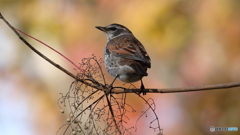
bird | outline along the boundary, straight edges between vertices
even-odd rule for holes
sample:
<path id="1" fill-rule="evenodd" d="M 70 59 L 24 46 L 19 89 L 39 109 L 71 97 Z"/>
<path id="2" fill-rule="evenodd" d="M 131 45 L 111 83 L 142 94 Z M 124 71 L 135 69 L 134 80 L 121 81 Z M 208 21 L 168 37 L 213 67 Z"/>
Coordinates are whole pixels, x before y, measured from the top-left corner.
<path id="1" fill-rule="evenodd" d="M 141 91 L 139 94 L 143 93 L 143 95 L 146 95 L 146 92 L 144 92 L 145 87 L 144 86 L 142 79 L 144 76 L 148 76 L 147 69 L 152 67 L 151 66 L 151 60 L 149 56 L 141 42 L 137 39 L 129 29 L 121 24 L 114 23 L 104 27 L 100 26 L 96 26 L 96 28 L 102 31 L 106 34 L 107 40 L 107 42 L 104 51 L 104 60 L 105 66 L 108 72 L 111 76 L 115 78 L 113 82 L 114 82 L 116 78 L 121 81 L 127 83 L 132 83 L 140 80 L 141 82 L 141 88 L 140 86 Z"/>

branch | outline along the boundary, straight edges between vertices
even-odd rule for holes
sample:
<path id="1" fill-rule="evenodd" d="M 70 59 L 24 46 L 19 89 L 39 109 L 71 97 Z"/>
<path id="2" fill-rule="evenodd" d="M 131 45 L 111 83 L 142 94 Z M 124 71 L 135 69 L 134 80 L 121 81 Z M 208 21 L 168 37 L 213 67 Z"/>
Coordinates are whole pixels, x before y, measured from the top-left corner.
<path id="1" fill-rule="evenodd" d="M 77 76 L 74 75 L 59 65 L 54 62 L 37 50 L 21 36 L 9 22 L 3 17 L 1 13 L 0 14 L 0 19 L 2 19 L 24 43 L 33 51 L 41 57 L 50 63 L 57 68 L 76 80 L 88 86 L 107 92 L 109 92 L 110 90 L 107 86 L 98 82 L 92 78 L 90 79 L 78 79 Z M 200 91 L 207 90 L 222 89 L 226 89 L 240 86 L 240 82 L 235 82 L 231 83 L 219 84 L 211 85 L 199 86 L 195 87 L 177 88 L 156 89 L 145 89 L 144 91 L 148 93 L 170 93 L 183 92 Z M 111 89 L 111 92 L 112 93 L 118 94 L 121 93 L 137 93 L 141 92 L 141 89 L 128 89 L 120 87 Z M 89 80 L 92 82 L 94 83 L 89 83 Z"/>
<path id="2" fill-rule="evenodd" d="M 2 19 L 13 31 L 20 39 L 21 40 L 33 51 L 41 57 L 50 63 L 54 66 L 68 75 L 76 80 L 81 82 L 87 85 L 97 89 L 105 88 L 102 84 L 102 87 L 99 87 L 98 85 L 98 87 L 92 84 L 87 82 L 86 80 L 78 79 L 77 76 L 74 75 L 62 67 L 51 60 L 47 57 L 37 50 L 29 43 L 21 36 L 9 22 L 3 17 L 1 13 L 0 14 L 0 19 Z"/>
<path id="3" fill-rule="evenodd" d="M 240 87 L 240 82 L 231 82 L 233 83 L 217 84 L 211 85 L 197 86 L 193 87 L 179 88 L 171 88 L 155 89 L 145 89 L 145 92 L 150 93 L 169 93 L 186 92 L 199 91 L 210 90 L 221 89 L 225 89 L 237 87 Z M 122 93 L 136 93 L 142 90 L 140 89 L 130 89 L 120 88 L 116 88 L 112 90 L 112 93 L 117 93 L 115 94 Z"/>

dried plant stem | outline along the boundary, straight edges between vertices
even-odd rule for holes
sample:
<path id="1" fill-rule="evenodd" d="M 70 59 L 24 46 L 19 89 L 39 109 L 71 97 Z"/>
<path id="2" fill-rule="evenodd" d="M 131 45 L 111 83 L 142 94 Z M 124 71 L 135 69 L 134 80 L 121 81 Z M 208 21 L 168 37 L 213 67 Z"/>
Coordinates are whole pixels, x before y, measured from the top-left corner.
<path id="1" fill-rule="evenodd" d="M 16 29 L 3 17 L 1 13 L 0 12 L 0 17 L 13 31 L 29 48 L 41 57 L 50 63 L 54 66 L 68 75 L 73 78 L 85 84 L 94 88 L 100 88 L 93 85 L 92 84 L 87 82 L 86 80 L 82 80 L 81 78 L 81 80 L 77 79 L 77 77 L 62 67 L 51 60 L 47 57 L 37 50 L 29 43 L 16 31 L 18 30 L 14 30 Z"/>
<path id="2" fill-rule="evenodd" d="M 15 33 L 28 47 L 41 57 L 50 63 L 54 66 L 68 75 L 76 80 L 81 82 L 84 84 L 93 88 L 99 89 L 104 91 L 108 93 L 109 89 L 106 85 L 100 83 L 95 80 L 91 79 L 92 83 L 89 83 L 89 78 L 88 80 L 82 79 L 78 79 L 77 76 L 74 75 L 59 65 L 54 62 L 37 50 L 22 37 L 8 21 L 3 17 L 1 13 L 0 14 L 0 19 L 2 19 Z M 150 93 L 170 93 L 183 92 L 200 91 L 207 90 L 222 89 L 226 89 L 240 86 L 240 82 L 234 82 L 232 83 L 219 84 L 211 85 L 200 86 L 194 87 L 180 88 L 176 88 L 158 89 L 145 89 L 145 92 Z M 121 88 L 113 88 L 111 91 L 111 93 L 117 93 L 115 94 L 122 93 L 132 93 L 141 92 L 141 89 L 129 89 L 123 88 L 119 87 Z"/>
<path id="3" fill-rule="evenodd" d="M 211 85 L 197 86 L 193 87 L 177 88 L 171 88 L 155 89 L 146 89 L 144 90 L 148 93 L 169 93 L 186 92 L 199 91 L 210 90 L 223 89 L 227 89 L 231 88 L 238 87 L 240 86 L 240 82 L 230 82 L 232 83 L 218 84 Z M 112 92 L 117 93 L 133 93 L 133 92 L 135 93 L 141 91 L 141 89 L 124 89 L 123 91 L 123 88 L 120 88 L 112 90 Z"/>

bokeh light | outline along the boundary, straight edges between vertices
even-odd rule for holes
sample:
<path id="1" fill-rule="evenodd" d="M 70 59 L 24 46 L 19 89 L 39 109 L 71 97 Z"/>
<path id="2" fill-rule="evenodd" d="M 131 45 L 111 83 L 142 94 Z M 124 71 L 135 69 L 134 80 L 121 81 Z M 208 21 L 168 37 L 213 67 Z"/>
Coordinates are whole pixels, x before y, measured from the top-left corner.
<path id="1" fill-rule="evenodd" d="M 46 43 L 65 55 L 78 64 L 82 58 L 89 57 L 93 54 L 99 57 L 103 57 L 103 49 L 106 43 L 106 36 L 97 30 L 95 26 L 104 26 L 114 23 L 119 23 L 129 28 L 145 47 L 152 60 L 152 67 L 149 71 L 149 76 L 143 79 L 147 88 L 163 88 L 196 86 L 220 83 L 235 82 L 240 80 L 240 7 L 240 0 L 167 0 L 135 1 L 123 0 L 119 1 L 113 0 L 30 0 L 0 0 L 0 11 L 13 26 Z M 35 54 L 21 42 L 18 38 L 7 26 L 4 22 L 0 20 L 0 134 L 11 135 L 55 135 L 57 131 L 65 122 L 68 116 L 61 114 L 57 102 L 59 94 L 67 91 L 73 79 L 63 73 Z M 240 132 L 210 132 L 210 126 L 221 127 L 240 127 L 240 111 L 239 88 L 232 89 L 197 92 L 166 94 L 147 94 L 146 98 L 151 97 L 155 100 L 161 126 L 164 135 L 177 134 L 188 135 L 229 134 L 234 135 Z M 29 42 L 51 59 L 71 72 L 76 73 L 74 67 L 60 56 L 39 43 L 27 37 L 26 38 Z M 109 83 L 114 79 L 107 74 L 105 75 Z M 148 125 L 139 125 L 147 130 L 142 134 L 147 134 Z M 135 86 L 141 86 L 138 81 Z M 120 81 L 114 85 L 121 85 Z M 136 102 L 135 98 L 130 102 Z"/>

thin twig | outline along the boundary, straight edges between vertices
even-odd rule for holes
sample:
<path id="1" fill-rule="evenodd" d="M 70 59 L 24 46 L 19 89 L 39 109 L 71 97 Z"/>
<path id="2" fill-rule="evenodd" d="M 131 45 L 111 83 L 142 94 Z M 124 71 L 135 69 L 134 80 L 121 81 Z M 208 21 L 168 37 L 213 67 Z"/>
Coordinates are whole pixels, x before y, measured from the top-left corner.
<path id="1" fill-rule="evenodd" d="M 117 130 L 117 133 L 118 131 L 120 135 L 121 133 L 121 132 L 116 121 L 115 116 L 113 110 L 112 105 L 108 97 L 108 95 L 109 94 L 105 93 L 105 96 L 108 104 L 109 110 L 111 114 L 112 119 L 114 123 Z"/>
<path id="2" fill-rule="evenodd" d="M 13 31 L 29 48 L 41 57 L 50 63 L 54 66 L 68 75 L 76 80 L 81 82 L 91 87 L 96 88 L 101 88 L 99 87 L 98 87 L 90 83 L 89 83 L 82 79 L 78 79 L 77 76 L 74 75 L 62 67 L 51 60 L 47 57 L 37 50 L 29 43 L 16 31 L 18 30 L 14 30 L 16 29 L 3 17 L 1 13 L 0 12 L 0 17 Z"/>
<path id="3" fill-rule="evenodd" d="M 84 73 L 82 69 L 81 69 L 72 61 L 61 53 L 50 46 L 39 40 L 23 32 L 22 31 L 15 28 L 14 29 L 23 34 L 35 40 L 48 47 L 49 48 L 63 57 L 78 69 L 82 72 Z"/>

